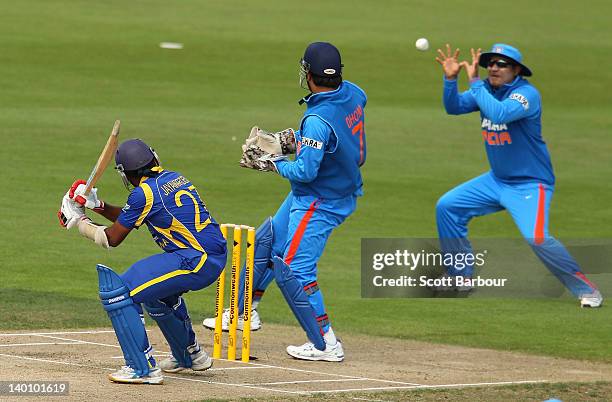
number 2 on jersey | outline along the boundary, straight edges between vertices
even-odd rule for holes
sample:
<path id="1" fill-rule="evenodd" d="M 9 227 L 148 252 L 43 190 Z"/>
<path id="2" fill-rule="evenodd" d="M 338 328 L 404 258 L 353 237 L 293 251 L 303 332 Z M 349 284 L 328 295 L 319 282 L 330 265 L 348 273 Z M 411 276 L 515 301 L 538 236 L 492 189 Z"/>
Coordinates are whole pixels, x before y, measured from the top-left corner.
<path id="1" fill-rule="evenodd" d="M 210 222 L 209 218 L 205 222 L 201 222 L 200 217 L 200 210 L 197 199 L 195 198 L 193 194 L 186 190 L 179 190 L 175 195 L 175 202 L 178 207 L 182 207 L 183 205 L 181 198 L 183 195 L 187 195 L 193 202 L 195 210 L 195 227 L 197 232 L 199 232 L 205 228 Z M 197 195 L 197 191 L 193 185 L 189 187 L 189 189 L 195 191 Z M 206 211 L 206 207 L 204 205 L 204 211 Z"/>

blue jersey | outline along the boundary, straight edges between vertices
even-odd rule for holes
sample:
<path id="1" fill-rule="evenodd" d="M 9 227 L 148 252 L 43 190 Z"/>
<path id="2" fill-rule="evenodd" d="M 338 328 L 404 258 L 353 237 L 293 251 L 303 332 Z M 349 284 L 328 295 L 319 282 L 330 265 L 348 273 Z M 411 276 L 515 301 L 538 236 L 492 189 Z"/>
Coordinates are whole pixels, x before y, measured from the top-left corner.
<path id="1" fill-rule="evenodd" d="M 366 161 L 366 143 L 364 123 L 364 110 L 367 100 L 365 92 L 351 82 L 345 81 L 336 90 L 312 94 L 304 99 L 307 108 L 300 124 L 300 130 L 296 132 L 296 141 L 297 147 L 296 158 L 293 162 L 281 161 L 276 164 L 280 175 L 290 180 L 293 194 L 297 196 L 312 196 L 324 199 L 338 199 L 361 195 L 363 185 L 360 168 Z"/>
<path id="2" fill-rule="evenodd" d="M 480 110 L 482 135 L 491 169 L 494 175 L 503 182 L 512 183 L 540 182 L 554 186 L 555 178 L 550 157 L 546 144 L 541 135 L 541 102 L 540 95 L 534 86 L 522 77 L 517 77 L 514 81 L 496 89 L 492 88 L 487 80 L 479 80 L 473 83 L 468 91 L 459 94 L 456 80 L 445 80 L 443 100 L 446 110 L 449 114 L 463 114 Z"/>
<path id="3" fill-rule="evenodd" d="M 182 249 L 192 249 L 204 253 L 220 254 L 225 253 L 226 243 L 220 231 L 219 226 L 209 213 L 197 190 L 188 179 L 178 173 L 158 168 L 159 175 L 152 177 L 144 177 L 139 186 L 132 191 L 117 220 L 124 226 L 131 229 L 140 227 L 144 222 L 151 233 L 155 242 L 166 252 L 172 252 Z"/>

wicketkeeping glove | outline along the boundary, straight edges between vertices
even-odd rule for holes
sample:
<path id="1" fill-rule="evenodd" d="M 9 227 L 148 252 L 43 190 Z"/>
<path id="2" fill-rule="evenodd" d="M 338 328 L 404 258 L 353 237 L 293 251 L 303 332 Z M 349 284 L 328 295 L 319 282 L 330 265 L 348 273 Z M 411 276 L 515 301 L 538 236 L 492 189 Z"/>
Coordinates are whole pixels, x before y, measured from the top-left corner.
<path id="1" fill-rule="evenodd" d="M 284 155 L 265 154 L 253 162 L 253 169 L 261 171 L 269 171 L 278 173 L 278 170 L 276 166 L 276 162 L 281 161 L 286 161 L 287 157 Z"/>
<path id="2" fill-rule="evenodd" d="M 293 128 L 288 128 L 279 132 L 274 133 L 263 130 L 256 126 L 254 126 L 244 144 L 248 147 L 252 145 L 256 145 L 266 153 L 277 155 L 285 155 L 294 154 L 296 151 L 295 134 Z"/>
<path id="3" fill-rule="evenodd" d="M 267 171 L 278 172 L 275 162 L 288 159 L 285 155 L 276 155 L 267 153 L 257 146 L 253 145 L 247 146 L 243 144 L 243 154 L 239 164 L 242 167 L 254 169 L 260 171 Z"/>
<path id="4" fill-rule="evenodd" d="M 267 153 L 258 146 L 253 143 L 249 145 L 245 145 L 247 144 L 242 145 L 243 153 L 240 162 L 240 166 L 247 168 L 254 168 L 254 162 Z"/>

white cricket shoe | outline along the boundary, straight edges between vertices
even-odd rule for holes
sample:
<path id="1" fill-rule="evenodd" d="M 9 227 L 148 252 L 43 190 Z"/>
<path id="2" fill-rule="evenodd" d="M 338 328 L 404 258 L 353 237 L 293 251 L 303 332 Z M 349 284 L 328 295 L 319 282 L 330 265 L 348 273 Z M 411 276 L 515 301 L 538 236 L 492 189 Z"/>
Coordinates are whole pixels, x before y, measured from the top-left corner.
<path id="1" fill-rule="evenodd" d="M 316 348 L 312 342 L 308 342 L 300 346 L 293 346 L 291 345 L 286 348 L 287 353 L 291 356 L 297 359 L 315 361 L 319 361 L 340 362 L 344 360 L 344 354 L 341 342 L 338 340 L 335 345 L 326 344 L 325 350 L 321 351 Z"/>
<path id="2" fill-rule="evenodd" d="M 259 315 L 256 310 L 251 310 L 251 331 L 258 331 L 261 327 L 261 321 Z M 226 332 L 229 331 L 229 309 L 224 309 L 222 316 L 222 331 Z M 203 319 L 203 326 L 208 329 L 213 330 L 215 329 L 215 317 Z M 237 326 L 238 330 L 242 331 L 244 325 L 242 316 L 240 316 L 238 320 Z"/>
<path id="3" fill-rule="evenodd" d="M 580 304 L 582 308 L 587 307 L 594 308 L 601 307 L 603 301 L 603 297 L 599 290 L 596 290 L 592 293 L 588 294 L 584 294 L 580 296 Z"/>
<path id="4" fill-rule="evenodd" d="M 172 373 L 177 373 L 186 370 L 190 369 L 194 371 L 203 371 L 208 369 L 213 365 L 213 361 L 207 353 L 201 348 L 200 351 L 196 353 L 191 355 L 192 361 L 192 366 L 188 368 L 180 366 L 178 361 L 172 356 L 158 363 L 158 367 L 165 372 Z"/>
<path id="5" fill-rule="evenodd" d="M 135 373 L 134 369 L 128 366 L 124 366 L 116 372 L 109 374 L 108 378 L 112 381 L 119 383 L 142 384 L 162 384 L 163 380 L 162 371 L 157 367 L 151 369 L 148 375 L 144 376 L 140 376 Z"/>

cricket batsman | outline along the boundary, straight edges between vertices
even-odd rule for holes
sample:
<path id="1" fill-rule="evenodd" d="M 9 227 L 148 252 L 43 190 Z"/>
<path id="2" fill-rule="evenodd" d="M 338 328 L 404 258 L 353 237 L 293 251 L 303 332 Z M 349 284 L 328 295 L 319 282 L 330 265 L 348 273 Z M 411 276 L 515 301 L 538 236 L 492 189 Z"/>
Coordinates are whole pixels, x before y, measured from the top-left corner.
<path id="1" fill-rule="evenodd" d="M 111 321 L 125 359 L 125 366 L 108 376 L 111 381 L 125 383 L 161 384 L 164 380 L 161 371 L 175 373 L 189 369 L 196 371 L 205 370 L 212 366 L 212 360 L 198 344 L 182 294 L 204 288 L 215 282 L 226 264 L 227 247 L 217 222 L 213 219 L 193 184 L 179 173 L 163 169 L 155 152 L 139 138 L 124 141 L 117 149 L 115 158 L 116 168 L 130 193 L 123 209 L 98 199 L 96 188 L 85 197 L 85 181 L 77 180 L 63 198 L 60 213 L 60 223 L 68 229 L 76 226 L 82 235 L 105 249 L 119 246 L 133 229 L 146 225 L 154 240 L 163 252 L 138 261 L 122 274 L 115 273 L 112 269 L 101 264 L 97 266 L 101 302 Z M 151 318 L 156 321 L 171 349 L 172 356 L 156 364 L 144 325 L 143 304 Z M 114 223 L 109 227 L 94 223 L 85 215 L 85 208 L 91 209 Z"/>
<path id="2" fill-rule="evenodd" d="M 297 359 L 339 362 L 345 358 L 341 342 L 336 338 L 324 305 L 322 292 L 317 281 L 317 263 L 334 228 L 340 225 L 356 208 L 357 198 L 362 195 L 362 177 L 359 169 L 366 161 L 366 146 L 364 124 L 364 110 L 367 98 L 363 90 L 351 82 L 343 81 L 341 57 L 337 47 L 325 42 L 315 42 L 308 46 L 300 63 L 300 81 L 303 88 L 311 92 L 298 103 L 307 105 L 298 130 L 288 129 L 278 133 L 270 133 L 255 127 L 244 145 L 241 166 L 262 171 L 273 171 L 290 181 L 291 191 L 273 217 L 267 219 L 256 232 L 253 290 L 253 309 L 256 308 L 268 284 L 275 279 L 288 304 L 310 340 L 301 346 L 287 346 L 287 353 Z M 261 327 L 257 312 L 253 311 L 252 331 Z M 204 319 L 204 327 L 214 330 L 214 319 Z M 223 314 L 223 329 L 228 328 L 229 312 Z M 294 161 L 286 159 L 289 154 L 296 154 Z"/>
<path id="3" fill-rule="evenodd" d="M 531 76 L 532 72 L 523 62 L 522 56 L 518 49 L 506 44 L 493 44 L 491 51 L 485 53 L 472 49 L 472 62 L 458 62 L 459 49 L 452 53 L 450 45 L 446 45 L 446 53 L 439 49 L 437 60 L 444 72 L 443 103 L 448 114 L 457 115 L 479 111 L 481 120 L 481 131 L 490 166 L 489 171 L 452 189 L 440 198 L 436 207 L 437 228 L 442 248 L 445 252 L 471 252 L 471 246 L 467 238 L 469 221 L 474 217 L 485 215 L 504 210 L 509 212 L 521 233 L 544 264 L 580 302 L 582 307 L 600 307 L 604 299 L 596 286 L 587 279 L 576 262 L 563 245 L 548 233 L 550 203 L 554 192 L 555 178 L 548 149 L 541 132 L 541 101 L 539 91 L 523 77 Z M 466 70 L 471 88 L 462 93 L 458 93 L 457 78 L 462 67 Z M 460 270 L 455 267 L 447 267 L 449 276 L 472 276 L 473 266 Z M 488 79 L 479 79 L 479 66 L 487 69 Z"/>

